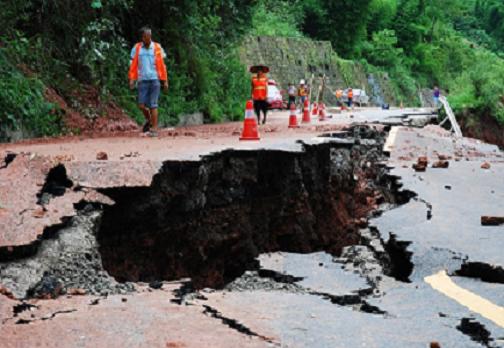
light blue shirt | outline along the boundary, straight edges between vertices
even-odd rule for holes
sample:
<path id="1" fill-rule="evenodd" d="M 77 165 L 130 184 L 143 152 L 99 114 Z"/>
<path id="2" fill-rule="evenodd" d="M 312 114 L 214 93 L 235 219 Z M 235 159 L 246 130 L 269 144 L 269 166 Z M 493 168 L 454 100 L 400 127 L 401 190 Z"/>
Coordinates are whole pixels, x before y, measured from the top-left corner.
<path id="1" fill-rule="evenodd" d="M 151 47 L 147 48 L 142 44 L 139 55 L 139 63 L 138 72 L 139 74 L 138 81 L 151 80 L 157 80 L 159 79 L 156 67 L 155 59 L 154 46 L 154 42 L 151 42 L 150 46 Z M 131 63 L 136 55 L 136 44 L 131 51 Z M 161 46 L 161 51 L 164 60 L 166 58 L 166 54 L 163 48 Z"/>

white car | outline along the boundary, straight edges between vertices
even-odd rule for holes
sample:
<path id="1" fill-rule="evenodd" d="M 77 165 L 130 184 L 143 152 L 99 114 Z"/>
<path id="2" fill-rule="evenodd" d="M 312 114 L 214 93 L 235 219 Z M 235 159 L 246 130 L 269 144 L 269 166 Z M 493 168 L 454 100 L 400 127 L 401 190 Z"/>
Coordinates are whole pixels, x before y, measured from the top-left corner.
<path id="1" fill-rule="evenodd" d="M 284 102 L 282 94 L 275 80 L 270 79 L 268 82 L 268 98 L 269 108 L 272 109 L 276 109 L 281 110 L 286 108 L 286 104 Z"/>
<path id="2" fill-rule="evenodd" d="M 368 105 L 369 101 L 369 96 L 367 96 L 366 91 L 361 89 L 353 89 L 353 103 L 358 105 L 359 106 Z M 345 89 L 343 93 L 342 102 L 347 104 L 348 100 L 348 89 Z"/>

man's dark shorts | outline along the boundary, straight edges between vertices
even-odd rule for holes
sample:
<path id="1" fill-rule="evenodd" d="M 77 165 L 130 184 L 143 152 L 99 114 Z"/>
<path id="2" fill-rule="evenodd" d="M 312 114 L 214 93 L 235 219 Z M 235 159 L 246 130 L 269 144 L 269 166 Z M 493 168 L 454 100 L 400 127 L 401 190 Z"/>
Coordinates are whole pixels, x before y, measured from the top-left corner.
<path id="1" fill-rule="evenodd" d="M 154 109 L 158 108 L 158 103 L 160 92 L 161 84 L 159 80 L 144 80 L 138 82 L 138 104 L 144 104 L 147 108 Z"/>

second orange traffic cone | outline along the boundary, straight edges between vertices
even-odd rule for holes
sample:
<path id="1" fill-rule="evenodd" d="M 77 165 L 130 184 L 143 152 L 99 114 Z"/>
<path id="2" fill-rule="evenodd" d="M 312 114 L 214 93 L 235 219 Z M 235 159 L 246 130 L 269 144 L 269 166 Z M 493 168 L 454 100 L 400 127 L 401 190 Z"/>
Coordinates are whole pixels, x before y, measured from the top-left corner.
<path id="1" fill-rule="evenodd" d="M 245 115 L 243 131 L 240 140 L 260 140 L 258 131 L 257 120 L 254 114 L 253 104 L 252 100 L 248 100 L 246 104 L 246 108 Z"/>
<path id="2" fill-rule="evenodd" d="M 322 102 L 319 106 L 319 121 L 325 121 L 326 119 L 326 115 L 325 104 L 323 103 Z"/>
<path id="3" fill-rule="evenodd" d="M 296 107 L 294 103 L 292 103 L 291 106 L 290 111 L 289 124 L 289 128 L 299 128 L 299 126 L 297 122 L 296 109 Z"/>
<path id="4" fill-rule="evenodd" d="M 310 103 L 308 99 L 306 99 L 304 104 L 304 108 L 303 115 L 302 123 L 310 123 L 311 121 L 310 115 L 309 108 Z"/>
<path id="5" fill-rule="evenodd" d="M 318 114 L 318 104 L 315 102 L 313 105 L 312 115 L 315 116 L 319 115 Z"/>

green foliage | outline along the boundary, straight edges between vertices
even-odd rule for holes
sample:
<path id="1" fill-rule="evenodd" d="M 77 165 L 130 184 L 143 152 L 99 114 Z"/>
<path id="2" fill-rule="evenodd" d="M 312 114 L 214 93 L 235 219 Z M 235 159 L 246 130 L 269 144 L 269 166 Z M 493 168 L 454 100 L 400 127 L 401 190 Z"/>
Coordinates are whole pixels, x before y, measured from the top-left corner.
<path id="1" fill-rule="evenodd" d="M 364 46 L 364 53 L 368 59 L 369 62 L 374 65 L 386 68 L 393 68 L 401 64 L 402 65 L 403 49 L 397 46 L 398 40 L 394 31 L 392 30 L 385 29 L 375 33 L 373 33 L 371 42 Z"/>
<path id="2" fill-rule="evenodd" d="M 7 59 L 4 48 L 0 52 L 0 95 L 0 133 L 7 138 L 9 133 L 15 131 L 20 131 L 29 135 L 34 136 L 57 135 L 61 130 L 60 117 L 55 106 L 47 102 L 44 97 L 45 86 L 38 78 L 34 77 L 29 78 L 22 73 Z"/>
<path id="3" fill-rule="evenodd" d="M 117 21 L 105 18 L 101 18 L 89 23 L 83 31 L 80 42 L 79 51 L 81 52 L 79 60 L 82 68 L 88 70 L 88 77 L 89 81 L 101 87 L 104 95 L 113 88 L 113 86 L 117 81 L 117 77 L 124 73 L 129 63 L 129 57 L 127 53 L 128 47 L 125 39 L 120 36 L 116 29 L 118 25 Z"/>
<path id="4" fill-rule="evenodd" d="M 478 0 L 475 5 L 475 14 L 478 19 L 479 17 L 479 22 L 482 28 L 492 37 L 500 43 L 501 47 L 504 42 L 504 3 L 500 0 Z"/>
<path id="5" fill-rule="evenodd" d="M 336 58 L 336 62 L 338 69 L 341 73 L 346 86 L 351 86 L 353 82 L 353 76 L 355 62 L 337 57 Z"/>
<path id="6" fill-rule="evenodd" d="M 358 48 L 361 41 L 365 39 L 369 7 L 372 0 L 343 0 L 339 1 L 325 0 L 309 0 L 304 5 L 305 14 L 302 26 L 303 31 L 313 38 L 330 41 L 338 54 L 346 58 L 354 57 L 358 56 Z"/>
<path id="7" fill-rule="evenodd" d="M 469 109 L 483 113 L 489 111 L 499 122 L 504 123 L 504 107 L 502 98 L 504 95 L 504 86 L 502 82 L 504 78 L 504 61 L 492 53 L 481 50 L 476 52 L 473 57 L 474 61 L 471 70 L 466 71 L 451 84 L 452 89 L 451 92 L 450 101 L 455 109 L 460 111 L 465 109 Z"/>
<path id="8" fill-rule="evenodd" d="M 372 0 L 369 6 L 369 16 L 367 24 L 367 30 L 368 34 L 370 34 L 381 31 L 390 27 L 397 13 L 397 0 Z"/>
<path id="9" fill-rule="evenodd" d="M 262 0 L 255 6 L 252 19 L 252 35 L 261 36 L 302 37 L 302 35 L 298 28 L 302 18 L 300 8 L 298 1 L 288 1 L 282 0 L 273 2 L 264 0 Z"/>

